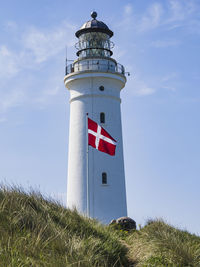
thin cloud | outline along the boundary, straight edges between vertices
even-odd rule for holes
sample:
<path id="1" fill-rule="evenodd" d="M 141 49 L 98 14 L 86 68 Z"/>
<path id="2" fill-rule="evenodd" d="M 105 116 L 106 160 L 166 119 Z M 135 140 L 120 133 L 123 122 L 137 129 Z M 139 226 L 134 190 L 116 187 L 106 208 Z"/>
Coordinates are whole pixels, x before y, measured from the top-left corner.
<path id="1" fill-rule="evenodd" d="M 170 91 L 175 92 L 176 91 L 176 87 L 168 86 L 162 86 L 161 88 L 168 90 L 166 91 Z"/>
<path id="2" fill-rule="evenodd" d="M 141 96 L 145 96 L 154 94 L 156 90 L 154 88 L 148 87 L 144 84 L 140 87 L 140 89 L 136 91 L 136 95 Z"/>
<path id="3" fill-rule="evenodd" d="M 195 2 L 196 1 L 184 1 L 170 0 L 169 3 L 170 15 L 167 21 L 169 23 L 175 21 L 183 21 L 187 19 L 188 18 L 193 15 L 198 7 Z"/>
<path id="4" fill-rule="evenodd" d="M 128 14 L 128 16 L 132 14 L 132 11 L 133 9 L 131 4 L 127 4 L 126 6 L 125 4 L 124 11 L 124 15 L 127 16 Z"/>
<path id="5" fill-rule="evenodd" d="M 132 84 L 133 88 L 134 88 L 132 92 L 133 92 L 134 95 L 139 96 L 146 96 L 151 95 L 155 93 L 156 93 L 156 89 L 152 87 L 152 86 L 135 76 L 132 80 L 132 77 L 130 80 L 130 84 Z"/>
<path id="6" fill-rule="evenodd" d="M 163 12 L 163 8 L 161 4 L 155 3 L 151 5 L 143 16 L 137 27 L 139 31 L 145 31 L 154 29 L 161 25 L 161 19 Z"/>
<path id="7" fill-rule="evenodd" d="M 9 109 L 20 105 L 24 100 L 24 92 L 19 90 L 13 90 L 8 93 L 2 94 L 1 93 L 0 104 L 0 113 L 6 113 Z"/>
<path id="8" fill-rule="evenodd" d="M 20 56 L 18 56 L 5 45 L 1 45 L 3 46 L 0 46 L 0 75 L 1 79 L 4 78 L 9 78 L 17 74 L 20 70 L 19 62 Z"/>
<path id="9" fill-rule="evenodd" d="M 175 72 L 169 73 L 165 75 L 162 77 L 157 76 L 146 78 L 140 78 L 142 77 L 141 73 L 137 73 L 136 75 L 136 70 L 134 71 L 134 77 L 131 76 L 129 77 L 127 86 L 131 85 L 131 88 L 129 88 L 130 92 L 136 96 L 140 97 L 144 97 L 149 96 L 155 94 L 159 91 L 164 89 L 165 90 L 171 92 L 175 92 L 179 87 L 180 89 L 181 84 L 177 82 L 177 80 L 179 76 L 179 74 Z"/>
<path id="10" fill-rule="evenodd" d="M 131 4 L 128 4 L 124 6 L 122 14 L 123 18 L 118 21 L 120 22 L 116 23 L 116 19 L 113 23 L 113 29 L 116 28 L 121 28 L 126 31 L 130 30 L 133 27 L 134 23 L 133 8 Z"/>
<path id="11" fill-rule="evenodd" d="M 16 22 L 11 20 L 7 21 L 4 23 L 4 30 L 9 32 L 12 31 L 13 32 L 18 30 L 18 27 Z"/>
<path id="12" fill-rule="evenodd" d="M 161 82 L 167 82 L 172 80 L 177 79 L 178 75 L 176 72 L 171 72 L 173 73 L 170 73 L 166 75 L 161 78 Z"/>
<path id="13" fill-rule="evenodd" d="M 1 78 L 9 78 L 14 76 L 20 72 L 28 68 L 32 68 L 37 67 L 38 64 L 42 63 L 55 56 L 63 50 L 66 45 L 73 46 L 74 42 L 74 25 L 70 25 L 65 22 L 61 24 L 62 25 L 54 29 L 48 30 L 44 30 L 38 29 L 34 27 L 29 27 L 21 33 L 21 36 L 19 32 L 19 40 L 21 40 L 21 46 L 16 50 L 10 50 L 6 44 L 0 46 L 0 74 Z M 11 25 L 12 29 L 13 25 L 17 25 L 13 22 L 9 22 L 8 25 Z"/>
<path id="14" fill-rule="evenodd" d="M 37 99 L 42 98 L 43 103 L 48 103 L 48 99 L 56 96 L 59 92 L 60 85 L 64 71 L 63 72 L 59 70 L 60 65 L 59 58 L 64 57 L 64 50 L 66 45 L 70 46 L 74 45 L 74 25 L 63 22 L 58 26 L 51 29 L 42 29 L 31 26 L 26 26 L 22 32 L 17 32 L 18 40 L 13 37 L 12 43 L 17 44 L 14 49 L 9 48 L 7 44 L 0 45 L 0 110 L 1 116 L 6 119 L 6 114 L 13 108 L 33 103 L 37 103 Z M 38 86 L 38 78 L 41 72 L 46 73 L 49 75 L 48 81 L 41 80 L 42 86 L 41 85 L 42 90 L 38 91 L 36 89 Z M 14 22 L 7 23 L 7 33 L 10 34 L 13 30 L 14 26 L 17 30 L 17 26 Z M 51 65 L 55 68 L 48 68 L 49 60 L 55 60 Z M 63 71 L 64 69 L 64 58 L 63 59 Z M 38 102 L 39 108 L 42 104 Z M 59 75 L 55 75 L 58 71 Z M 35 75 L 36 72 L 37 78 Z"/>
<path id="15" fill-rule="evenodd" d="M 134 29 L 135 32 L 142 33 L 162 28 L 162 30 L 171 30 L 183 27 L 187 27 L 188 32 L 195 32 L 195 31 L 199 33 L 199 21 L 194 20 L 194 15 L 200 13 L 200 5 L 197 1 L 193 0 L 187 1 L 189 0 L 170 0 L 165 4 L 160 2 L 158 3 L 156 2 L 149 5 L 147 9 L 142 12 L 142 14 L 135 15 L 132 11 L 133 9 L 131 4 L 125 5 L 123 13 L 123 20 L 119 24 L 122 28 L 127 30 Z"/>
<path id="16" fill-rule="evenodd" d="M 30 51 L 33 57 L 34 57 L 35 63 L 41 63 L 46 61 L 50 58 L 58 54 L 65 46 L 67 40 L 68 40 L 67 45 L 69 46 L 73 46 L 74 44 L 74 36 L 73 31 L 74 33 L 74 29 L 71 25 L 64 23 L 63 24 L 63 25 L 56 28 L 55 29 L 46 31 L 46 30 L 43 31 L 34 27 L 29 28 L 25 34 L 24 35 L 22 41 L 26 50 Z"/>
<path id="17" fill-rule="evenodd" d="M 164 48 L 168 47 L 177 46 L 181 44 L 181 41 L 179 40 L 155 40 L 157 41 L 153 41 L 150 45 L 153 47 L 158 48 Z"/>

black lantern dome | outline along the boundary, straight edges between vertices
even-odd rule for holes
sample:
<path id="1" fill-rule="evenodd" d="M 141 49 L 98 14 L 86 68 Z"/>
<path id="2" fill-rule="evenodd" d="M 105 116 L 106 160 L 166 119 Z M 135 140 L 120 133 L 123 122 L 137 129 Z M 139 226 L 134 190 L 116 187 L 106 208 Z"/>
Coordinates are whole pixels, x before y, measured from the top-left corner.
<path id="1" fill-rule="evenodd" d="M 92 20 L 90 20 L 83 24 L 81 28 L 77 31 L 75 35 L 79 38 L 80 35 L 87 32 L 102 32 L 108 34 L 111 38 L 113 35 L 113 33 L 104 22 L 100 21 L 96 19 L 97 15 L 97 14 L 94 10 L 91 14 Z"/>
<path id="2" fill-rule="evenodd" d="M 110 39 L 113 35 L 113 33 L 104 22 L 100 21 L 96 19 L 97 15 L 97 14 L 94 10 L 91 14 L 92 19 L 83 24 L 83 25 L 75 34 L 78 39 L 79 37 L 79 41 L 76 45 L 77 51 L 78 49 L 77 55 L 79 59 L 89 57 L 102 57 L 109 57 L 113 54 L 111 50 L 113 48 L 114 44 L 110 40 Z"/>

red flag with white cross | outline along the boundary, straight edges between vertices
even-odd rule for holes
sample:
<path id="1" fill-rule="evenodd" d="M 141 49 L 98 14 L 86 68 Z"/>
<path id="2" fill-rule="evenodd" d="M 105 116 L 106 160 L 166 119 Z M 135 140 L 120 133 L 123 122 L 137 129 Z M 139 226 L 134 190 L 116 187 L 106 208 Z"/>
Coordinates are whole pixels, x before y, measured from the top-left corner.
<path id="1" fill-rule="evenodd" d="M 99 125 L 94 121 L 89 118 L 88 119 L 88 145 L 89 145 L 95 148 L 100 151 L 108 154 L 114 156 L 115 154 L 116 145 L 117 141 L 102 127 Z"/>

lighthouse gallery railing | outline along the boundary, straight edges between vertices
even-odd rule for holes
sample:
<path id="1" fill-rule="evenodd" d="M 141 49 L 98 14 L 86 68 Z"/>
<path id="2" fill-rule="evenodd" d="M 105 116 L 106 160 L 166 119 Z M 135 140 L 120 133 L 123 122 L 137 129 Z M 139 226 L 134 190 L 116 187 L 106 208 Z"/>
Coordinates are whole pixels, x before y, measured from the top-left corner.
<path id="1" fill-rule="evenodd" d="M 82 61 L 77 61 L 74 63 L 67 65 L 66 68 L 65 74 L 67 75 L 74 72 L 79 71 L 88 71 L 86 70 L 97 71 L 95 70 L 106 72 L 119 73 L 125 75 L 125 70 L 124 66 L 118 63 L 111 62 L 110 60 L 80 60 Z"/>

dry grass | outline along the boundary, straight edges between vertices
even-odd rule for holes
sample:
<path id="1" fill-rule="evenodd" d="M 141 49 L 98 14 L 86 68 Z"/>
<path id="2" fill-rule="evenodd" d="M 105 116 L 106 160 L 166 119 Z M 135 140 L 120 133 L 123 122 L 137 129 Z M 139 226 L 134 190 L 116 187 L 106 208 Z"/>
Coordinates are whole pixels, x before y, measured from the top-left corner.
<path id="1" fill-rule="evenodd" d="M 134 262 L 136 263 L 135 266 L 193 266 L 195 267 L 200 266 L 200 237 L 191 234 L 186 231 L 182 231 L 171 226 L 167 224 L 161 220 L 156 220 L 150 222 L 142 229 L 130 235 L 126 240 L 129 245 L 129 255 Z"/>

